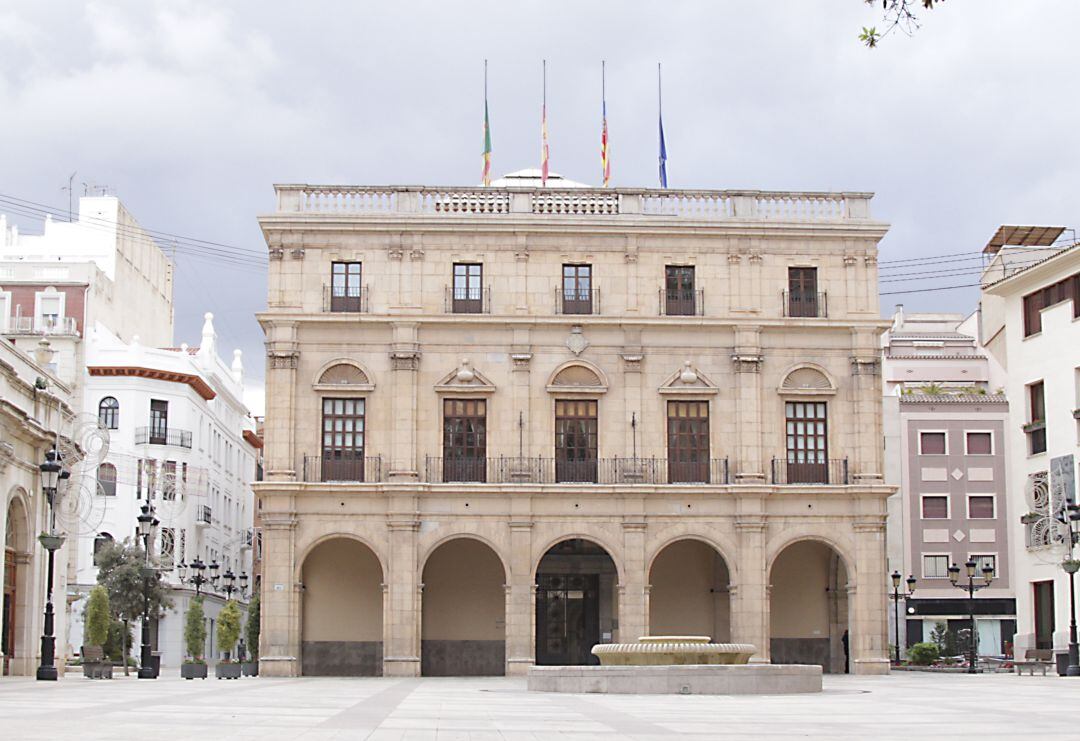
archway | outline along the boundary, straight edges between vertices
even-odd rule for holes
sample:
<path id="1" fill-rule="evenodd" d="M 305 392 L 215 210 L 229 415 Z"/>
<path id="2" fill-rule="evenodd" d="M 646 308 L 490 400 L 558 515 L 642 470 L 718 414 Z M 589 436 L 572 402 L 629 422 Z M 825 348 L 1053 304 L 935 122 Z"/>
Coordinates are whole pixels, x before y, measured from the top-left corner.
<path id="1" fill-rule="evenodd" d="M 3 558 L 3 597 L 0 615 L 0 651 L 3 674 L 28 674 L 32 664 L 33 647 L 30 642 L 30 594 L 28 573 L 31 554 L 29 544 L 29 518 L 23 500 L 14 496 L 7 505 Z"/>
<path id="2" fill-rule="evenodd" d="M 561 541 L 549 549 L 539 563 L 536 574 L 536 664 L 541 665 L 581 665 L 599 663 L 590 651 L 595 644 L 615 641 L 618 610 L 617 571 L 614 561 L 605 549 L 592 541 L 577 538 Z"/>
<path id="3" fill-rule="evenodd" d="M 726 561 L 713 547 L 699 540 L 687 539 L 674 542 L 663 548 L 653 561 L 649 574 L 649 634 L 654 635 L 703 635 L 711 637 L 714 642 L 730 642 L 730 577 Z"/>
<path id="4" fill-rule="evenodd" d="M 351 538 L 337 537 L 320 543 L 305 558 L 302 568 L 302 648 L 301 673 L 307 676 L 378 676 L 382 674 L 383 648 L 383 573 L 379 560 L 369 547 Z"/>
<path id="5" fill-rule="evenodd" d="M 488 544 L 463 536 L 441 544 L 429 555 L 422 572 L 421 670 L 422 676 L 488 676 L 505 674 L 505 613 L 507 577 L 501 560 Z"/>
<path id="6" fill-rule="evenodd" d="M 842 558 L 837 551 L 825 543 L 806 540 L 789 544 L 774 560 L 770 573 L 770 657 L 774 664 L 818 664 L 828 673 L 843 673 L 849 670 L 848 645 L 848 614 L 847 571 Z"/>

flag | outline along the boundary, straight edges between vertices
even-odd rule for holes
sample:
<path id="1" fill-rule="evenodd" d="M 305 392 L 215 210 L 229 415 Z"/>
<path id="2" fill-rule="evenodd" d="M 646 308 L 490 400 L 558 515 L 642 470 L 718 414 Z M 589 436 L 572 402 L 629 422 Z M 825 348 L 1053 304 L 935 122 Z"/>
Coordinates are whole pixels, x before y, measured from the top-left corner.
<path id="1" fill-rule="evenodd" d="M 483 161 L 482 182 L 484 186 L 490 186 L 491 160 L 492 147 L 491 142 L 491 135 L 487 102 L 485 98 L 484 111 Z"/>
<path id="2" fill-rule="evenodd" d="M 667 157 L 662 118 L 662 113 L 659 118 L 659 179 L 661 188 L 667 188 L 667 178 L 666 165 Z"/>
<path id="3" fill-rule="evenodd" d="M 610 167 L 608 129 L 606 118 L 606 100 L 602 104 L 602 128 L 601 147 L 602 175 L 603 187 L 608 187 L 610 179 Z"/>
<path id="4" fill-rule="evenodd" d="M 546 183 L 549 171 L 549 155 L 548 140 L 546 120 L 546 59 L 543 62 L 543 92 L 542 115 L 542 128 L 541 132 L 542 138 L 541 167 L 541 181 L 542 187 L 546 187 Z"/>

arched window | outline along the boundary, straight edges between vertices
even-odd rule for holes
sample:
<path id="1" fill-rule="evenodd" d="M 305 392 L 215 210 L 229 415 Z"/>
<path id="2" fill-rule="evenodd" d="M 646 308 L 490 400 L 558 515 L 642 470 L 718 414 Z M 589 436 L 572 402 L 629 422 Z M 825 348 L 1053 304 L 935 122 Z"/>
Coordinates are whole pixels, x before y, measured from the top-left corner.
<path id="1" fill-rule="evenodd" d="M 100 494 L 106 496 L 116 496 L 117 474 L 116 467 L 110 463 L 101 463 L 98 468 L 98 481 Z"/>
<path id="2" fill-rule="evenodd" d="M 97 564 L 99 553 L 104 546 L 115 541 L 112 535 L 106 532 L 102 532 L 95 537 L 93 545 L 93 551 L 94 563 Z"/>
<path id="3" fill-rule="evenodd" d="M 108 429 L 118 429 L 119 415 L 119 404 L 115 397 L 104 397 L 99 404 L 99 423 Z"/>

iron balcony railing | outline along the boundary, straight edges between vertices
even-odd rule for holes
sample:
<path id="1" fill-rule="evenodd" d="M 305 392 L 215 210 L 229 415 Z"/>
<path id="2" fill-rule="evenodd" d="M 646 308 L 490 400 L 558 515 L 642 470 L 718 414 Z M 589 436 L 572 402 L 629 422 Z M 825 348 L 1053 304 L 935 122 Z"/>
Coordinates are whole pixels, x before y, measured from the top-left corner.
<path id="1" fill-rule="evenodd" d="M 536 484 L 581 483 L 614 484 L 710 484 L 725 485 L 730 483 L 728 460 L 715 458 L 698 461 L 679 461 L 663 458 L 605 458 L 586 460 L 570 460 L 548 457 L 483 457 L 449 458 L 429 456 L 425 460 L 424 481 L 430 483 L 488 483 L 505 484 L 521 483 Z"/>
<path id="2" fill-rule="evenodd" d="M 192 435 L 190 431 L 174 428 L 146 427 L 137 427 L 135 431 L 135 444 L 167 445 L 188 448 L 192 448 Z"/>
<path id="3" fill-rule="evenodd" d="M 824 318 L 828 317 L 827 306 L 827 293 L 823 292 L 818 293 L 795 291 L 782 291 L 782 309 L 784 317 L 797 318 Z"/>
<path id="4" fill-rule="evenodd" d="M 203 504 L 197 505 L 196 516 L 196 520 L 197 524 L 201 524 L 208 525 L 212 524 L 212 511 L 211 506 Z"/>
<path id="5" fill-rule="evenodd" d="M 659 293 L 659 315 L 664 316 L 702 316 L 704 312 L 704 289 L 672 289 L 660 288 Z"/>
<path id="6" fill-rule="evenodd" d="M 848 459 L 831 459 L 818 462 L 810 462 L 773 458 L 771 469 L 771 483 L 781 485 L 826 484 L 837 485 L 849 485 L 850 481 Z"/>
<path id="7" fill-rule="evenodd" d="M 323 290 L 323 312 L 360 313 L 365 313 L 369 311 L 368 299 L 369 295 L 369 286 L 340 286 L 324 285 Z"/>
<path id="8" fill-rule="evenodd" d="M 446 313 L 461 314 L 491 314 L 491 287 L 468 288 L 447 286 L 445 290 L 445 297 L 444 308 Z"/>
<path id="9" fill-rule="evenodd" d="M 555 289 L 556 313 L 562 315 L 597 315 L 601 313 L 600 294 L 599 289 L 584 290 L 566 289 Z"/>
<path id="10" fill-rule="evenodd" d="M 303 482 L 318 483 L 343 482 L 353 483 L 366 482 L 384 482 L 382 461 L 380 456 L 343 459 L 318 456 L 304 456 L 301 473 Z"/>

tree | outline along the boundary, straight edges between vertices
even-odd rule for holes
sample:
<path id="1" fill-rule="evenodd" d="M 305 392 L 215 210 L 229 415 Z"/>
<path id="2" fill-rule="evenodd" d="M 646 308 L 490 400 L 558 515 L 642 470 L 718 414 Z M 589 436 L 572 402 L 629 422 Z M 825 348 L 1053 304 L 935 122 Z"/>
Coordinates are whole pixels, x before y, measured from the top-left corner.
<path id="1" fill-rule="evenodd" d="M 914 9 L 917 3 L 921 5 L 924 10 L 931 10 L 945 0 L 881 0 L 882 8 L 884 15 L 885 30 L 880 32 L 874 27 L 864 27 L 858 38 L 869 48 L 875 48 L 882 38 L 898 28 L 910 35 L 919 28 L 918 17 Z M 875 5 L 879 0 L 863 0 L 869 5 Z"/>
<path id="2" fill-rule="evenodd" d="M 97 554 L 98 575 L 97 580 L 108 592 L 109 602 L 113 615 L 124 623 L 123 648 L 125 675 L 128 674 L 127 657 L 127 637 L 131 621 L 141 620 L 149 602 L 148 613 L 151 619 L 160 618 L 172 605 L 161 582 L 157 571 L 147 574 L 143 549 L 126 540 L 122 543 L 113 542 L 105 544 Z"/>
<path id="3" fill-rule="evenodd" d="M 101 648 L 105 645 L 109 637 L 109 631 L 111 618 L 109 604 L 109 594 L 103 586 L 97 585 L 91 589 L 85 613 L 85 640 L 88 646 L 93 646 Z"/>
<path id="4" fill-rule="evenodd" d="M 260 595 L 256 591 L 249 605 L 248 614 L 248 619 L 246 627 L 246 636 L 250 660 L 255 662 L 258 658 L 260 634 L 261 606 Z"/>
<path id="5" fill-rule="evenodd" d="M 218 616 L 218 643 L 221 650 L 225 653 L 226 661 L 228 661 L 230 653 L 235 646 L 239 638 L 241 629 L 241 615 L 238 605 L 234 600 L 230 599 L 225 605 Z"/>
<path id="6" fill-rule="evenodd" d="M 195 662 L 200 662 L 203 658 L 203 651 L 207 634 L 202 601 L 202 597 L 191 600 L 185 619 L 184 636 L 185 646 L 190 659 Z"/>

